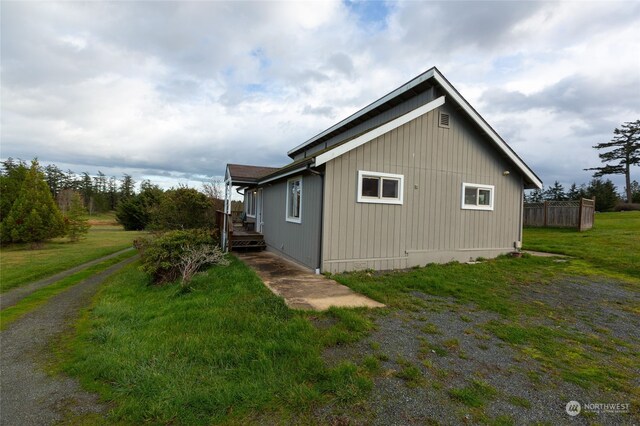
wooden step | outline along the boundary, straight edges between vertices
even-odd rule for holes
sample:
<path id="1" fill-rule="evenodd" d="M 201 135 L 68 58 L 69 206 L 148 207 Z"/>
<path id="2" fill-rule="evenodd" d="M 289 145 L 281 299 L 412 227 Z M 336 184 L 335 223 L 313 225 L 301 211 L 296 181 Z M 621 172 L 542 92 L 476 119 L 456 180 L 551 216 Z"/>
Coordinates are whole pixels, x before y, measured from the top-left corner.
<path id="1" fill-rule="evenodd" d="M 259 233 L 255 231 L 239 230 L 235 230 L 230 237 L 230 247 L 232 250 L 237 249 L 245 249 L 254 248 L 262 250 L 266 248 L 266 243 L 265 243 L 263 234 Z"/>

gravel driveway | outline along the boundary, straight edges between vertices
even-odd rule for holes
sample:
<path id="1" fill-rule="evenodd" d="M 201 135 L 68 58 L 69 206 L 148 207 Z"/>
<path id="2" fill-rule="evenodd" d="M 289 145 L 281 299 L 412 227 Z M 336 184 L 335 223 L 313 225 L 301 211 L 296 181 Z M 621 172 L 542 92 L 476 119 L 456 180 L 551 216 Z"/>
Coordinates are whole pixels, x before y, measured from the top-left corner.
<path id="1" fill-rule="evenodd" d="M 560 374 L 537 360 L 535 354 L 529 354 L 499 339 L 487 331 L 486 324 L 500 319 L 500 315 L 482 310 L 472 304 L 463 304 L 453 299 L 413 293 L 413 297 L 424 300 L 424 307 L 413 311 L 393 310 L 388 315 L 375 315 L 376 330 L 366 338 L 354 344 L 331 348 L 325 352 L 325 359 L 332 364 L 347 359 L 360 365 L 366 356 L 374 356 L 381 361 L 382 372 L 376 376 L 371 397 L 358 408 L 321 408 L 317 414 L 327 422 L 338 424 L 418 425 L 429 424 L 578 424 L 631 425 L 640 423 L 639 398 L 612 390 L 604 391 L 594 386 L 585 388 L 563 380 Z M 584 335 L 600 335 L 607 339 L 619 339 L 626 343 L 616 350 L 629 352 L 629 359 L 637 361 L 640 353 L 640 317 L 635 310 L 640 306 L 640 292 L 616 282 L 593 281 L 587 277 L 556 282 L 534 291 L 527 290 L 513 296 L 526 303 L 540 304 L 557 309 L 563 320 L 543 318 L 535 321 Z M 573 400 L 585 403 L 630 403 L 629 413 L 591 413 L 574 417 L 567 414 L 565 405 Z M 452 396 L 452 392 L 464 388 L 471 390 L 475 385 L 481 404 L 465 403 Z M 589 355 L 603 362 L 612 362 L 612 354 L 593 353 Z M 631 369 L 635 375 L 633 382 L 640 390 L 640 363 Z M 419 369 L 418 378 L 405 374 L 408 368 Z"/>
<path id="2" fill-rule="evenodd" d="M 75 380 L 60 375 L 52 376 L 47 374 L 43 368 L 53 355 L 51 346 L 60 334 L 68 331 L 82 308 L 87 306 L 100 285 L 107 277 L 137 258 L 135 255 L 107 269 L 53 297 L 44 305 L 14 322 L 5 330 L 0 333 L 1 350 L 0 355 L 0 425 L 14 426 L 27 425 L 48 425 L 65 420 L 66 415 L 80 415 L 88 413 L 104 413 L 107 407 L 99 402 L 97 396 L 83 391 Z"/>

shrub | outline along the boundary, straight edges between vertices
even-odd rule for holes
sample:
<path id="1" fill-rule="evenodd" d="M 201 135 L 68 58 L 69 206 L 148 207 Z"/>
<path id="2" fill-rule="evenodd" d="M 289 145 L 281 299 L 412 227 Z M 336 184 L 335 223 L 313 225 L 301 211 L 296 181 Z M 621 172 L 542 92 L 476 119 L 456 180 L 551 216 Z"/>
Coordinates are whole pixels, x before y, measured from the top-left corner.
<path id="1" fill-rule="evenodd" d="M 212 204 L 206 195 L 192 188 L 180 187 L 180 188 L 168 190 L 163 195 L 157 208 L 152 215 L 152 225 L 154 229 L 161 230 L 190 229 L 206 228 L 212 225 L 214 221 L 214 213 Z"/>
<path id="2" fill-rule="evenodd" d="M 640 203 L 618 203 L 614 209 L 616 211 L 640 211 Z"/>
<path id="3" fill-rule="evenodd" d="M 183 285 L 189 282 L 193 275 L 203 267 L 215 264 L 226 265 L 227 261 L 213 238 L 204 230 L 178 230 L 167 232 L 152 240 L 146 239 L 136 240 L 135 245 L 141 252 L 142 270 L 151 276 L 153 283 L 160 284 L 172 282 L 181 277 Z"/>
<path id="4" fill-rule="evenodd" d="M 144 230 L 149 221 L 149 213 L 140 196 L 136 197 L 131 197 L 120 202 L 117 207 L 116 214 L 116 219 L 118 223 L 122 224 L 125 230 Z"/>
<path id="5" fill-rule="evenodd" d="M 178 265 L 181 275 L 181 284 L 184 286 L 189 283 L 195 274 L 203 267 L 207 265 L 212 265 L 216 264 L 225 266 L 229 264 L 222 251 L 218 246 L 210 245 L 201 245 L 195 246 L 191 245 L 181 247 L 182 253 L 179 265 Z"/>

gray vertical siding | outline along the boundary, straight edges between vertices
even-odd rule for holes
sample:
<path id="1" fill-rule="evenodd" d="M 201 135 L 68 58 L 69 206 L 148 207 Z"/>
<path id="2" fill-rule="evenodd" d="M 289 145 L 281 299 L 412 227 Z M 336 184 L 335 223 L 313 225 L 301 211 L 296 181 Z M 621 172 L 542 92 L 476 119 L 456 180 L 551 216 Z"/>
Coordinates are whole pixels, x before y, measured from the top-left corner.
<path id="1" fill-rule="evenodd" d="M 480 256 L 491 257 L 512 250 L 514 242 L 520 239 L 521 223 L 522 177 L 473 126 L 463 115 L 447 108 L 446 104 L 441 108 L 451 114 L 451 129 L 444 129 L 437 126 L 438 114 L 437 109 L 335 159 L 326 164 L 323 246 L 323 271 L 336 272 L 368 268 L 379 269 L 396 269 L 433 262 L 464 261 Z M 356 203 L 358 170 L 404 174 L 404 201 L 402 205 Z M 461 208 L 462 182 L 494 185 L 494 211 L 465 210 Z M 511 173 L 507 176 L 502 175 L 505 170 Z"/>
<path id="2" fill-rule="evenodd" d="M 320 266 L 320 236 L 322 193 L 322 178 L 312 174 L 302 174 L 302 198 L 301 223 L 286 222 L 286 192 L 287 178 L 263 186 L 264 203 L 263 216 L 263 233 L 268 249 L 280 253 L 310 268 L 314 269 Z"/>

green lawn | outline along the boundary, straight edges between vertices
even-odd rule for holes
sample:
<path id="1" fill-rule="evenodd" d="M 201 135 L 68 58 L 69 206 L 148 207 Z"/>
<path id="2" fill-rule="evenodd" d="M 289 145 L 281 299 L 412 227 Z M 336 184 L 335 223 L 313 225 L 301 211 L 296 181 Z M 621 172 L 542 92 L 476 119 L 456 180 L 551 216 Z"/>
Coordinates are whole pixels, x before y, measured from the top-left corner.
<path id="1" fill-rule="evenodd" d="M 372 325 L 355 311 L 335 310 L 318 317 L 331 323 L 321 328 L 313 327 L 311 315 L 290 311 L 279 297 L 274 296 L 251 270 L 233 257 L 230 267 L 216 267 L 194 278 L 192 291 L 182 293 L 176 285 L 149 286 L 145 275 L 134 266 L 125 269 L 102 288 L 93 307 L 79 323 L 77 336 L 62 344 L 65 371 L 79 377 L 86 387 L 100 392 L 105 399 L 116 403 L 106 423 L 121 422 L 128 424 L 211 424 L 224 421 L 238 423 L 271 421 L 275 414 L 279 419 L 310 419 L 310 410 L 318 403 L 345 403 L 360 397 L 372 386 L 366 369 L 347 363 L 328 369 L 320 355 L 324 346 L 358 338 Z"/>
<path id="2" fill-rule="evenodd" d="M 132 246 L 132 241 L 142 234 L 138 232 L 124 231 L 121 226 L 101 225 L 91 227 L 86 238 L 74 243 L 62 238 L 44 244 L 43 249 L 31 250 L 27 244 L 3 246 L 0 250 L 0 293 L 12 288 L 38 280 L 81 264 Z"/>
<path id="3" fill-rule="evenodd" d="M 578 232 L 573 229 L 543 228 L 525 228 L 523 239 L 525 249 L 565 254 L 583 259 L 597 268 L 616 274 L 622 274 L 632 277 L 640 277 L 640 211 L 627 212 L 597 213 L 595 217 L 595 226 L 590 231 Z"/>
<path id="4" fill-rule="evenodd" d="M 133 266 L 114 276 L 102 289 L 78 325 L 77 334 L 67 337 L 59 349 L 63 370 L 79 378 L 85 387 L 98 392 L 114 406 L 107 419 L 90 419 L 110 423 L 192 424 L 313 423 L 316 407 L 345 406 L 351 420 L 367 423 L 367 419 L 358 419 L 359 407 L 369 394 L 375 376 L 385 375 L 376 356 L 329 367 L 321 357 L 325 348 L 357 341 L 372 330 L 374 319 L 400 312 L 426 312 L 436 308 L 415 294 L 424 294 L 445 297 L 448 308 L 464 317 L 470 309 L 489 312 L 492 319 L 475 327 L 474 333 L 489 334 L 520 351 L 522 359 L 534 359 L 552 376 L 582 387 L 594 386 L 604 392 L 614 390 L 635 404 L 640 400 L 634 382 L 634 369 L 640 361 L 636 343 L 622 341 L 606 334 L 584 334 L 566 330 L 575 319 L 571 310 L 527 299 L 528 291 L 552 289 L 555 282 L 588 275 L 636 291 L 640 286 L 637 259 L 639 215 L 635 213 L 598 214 L 595 229 L 584 233 L 564 230 L 526 229 L 524 242 L 527 248 L 565 253 L 575 257 L 564 261 L 525 255 L 521 258 L 503 257 L 473 265 L 460 264 L 434 265 L 388 273 L 362 272 L 334 275 L 334 279 L 389 306 L 377 311 L 335 309 L 318 315 L 288 310 L 281 299 L 270 293 L 253 272 L 233 257 L 230 267 L 216 267 L 195 277 L 191 291 L 181 292 L 178 285 L 149 286 L 147 277 Z M 447 396 L 454 402 L 481 409 L 493 389 L 477 379 L 462 387 L 447 389 Z M 411 387 L 424 387 L 426 382 L 417 367 L 407 364 L 394 374 Z M 419 331 L 431 335 L 441 332 L 427 324 Z M 450 349 L 429 346 L 429 353 L 445 352 Z M 518 406 L 526 406 L 530 402 L 517 399 Z M 448 339 L 452 351 L 458 340 Z M 634 306 L 620 308 L 634 313 Z"/>
<path id="5" fill-rule="evenodd" d="M 4 330 L 14 321 L 45 303 L 52 297 L 60 293 L 70 287 L 98 273 L 119 262 L 136 255 L 136 251 L 126 251 L 116 256 L 77 272 L 51 284 L 37 290 L 25 297 L 17 303 L 0 311 L 0 330 Z"/>

